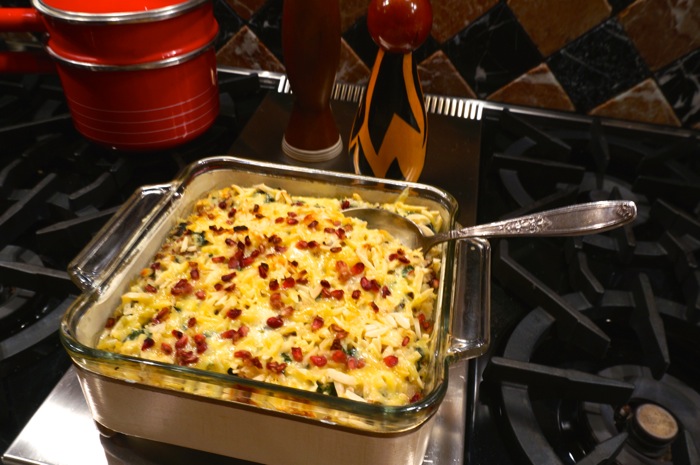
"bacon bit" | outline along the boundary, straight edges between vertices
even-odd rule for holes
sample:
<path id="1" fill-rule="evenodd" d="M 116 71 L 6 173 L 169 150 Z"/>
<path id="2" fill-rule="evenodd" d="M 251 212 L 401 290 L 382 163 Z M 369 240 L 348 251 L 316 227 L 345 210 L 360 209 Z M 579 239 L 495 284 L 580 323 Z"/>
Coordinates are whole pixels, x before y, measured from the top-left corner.
<path id="1" fill-rule="evenodd" d="M 151 293 L 157 293 L 157 288 L 154 286 L 150 284 L 147 284 L 144 289 L 146 292 Z"/>
<path id="2" fill-rule="evenodd" d="M 328 281 L 324 279 L 325 280 L 321 280 L 320 283 L 322 287 L 327 289 L 331 287 L 330 283 Z"/>
<path id="3" fill-rule="evenodd" d="M 235 290 L 236 289 L 236 285 L 235 283 L 230 285 L 223 289 L 227 292 L 231 292 Z"/>
<path id="4" fill-rule="evenodd" d="M 222 339 L 232 339 L 238 332 L 238 331 L 234 329 L 230 329 L 219 334 Z"/>
<path id="5" fill-rule="evenodd" d="M 171 332 L 172 335 L 177 339 L 178 339 L 182 338 L 183 334 L 182 332 L 176 329 L 173 329 Z"/>
<path id="6" fill-rule="evenodd" d="M 330 227 L 325 227 L 324 229 L 324 233 L 331 234 L 335 234 L 335 229 Z"/>
<path id="7" fill-rule="evenodd" d="M 390 355 L 386 357 L 383 360 L 387 367 L 391 368 L 395 367 L 398 363 L 399 359 L 394 355 Z"/>
<path id="8" fill-rule="evenodd" d="M 198 334 L 194 336 L 194 338 L 196 346 L 196 351 L 201 354 L 207 350 L 208 346 L 206 342 L 206 337 L 202 334 Z"/>
<path id="9" fill-rule="evenodd" d="M 274 279 L 270 281 L 269 285 L 269 289 L 273 291 L 275 291 L 279 289 L 279 282 L 275 279 Z"/>
<path id="10" fill-rule="evenodd" d="M 148 337 L 143 341 L 141 348 L 142 351 L 144 351 L 152 347 L 155 343 L 155 342 L 152 338 Z"/>
<path id="11" fill-rule="evenodd" d="M 335 334 L 335 338 L 338 339 L 343 339 L 348 336 L 348 332 L 338 325 L 334 323 L 331 326 L 331 330 L 336 333 Z"/>
<path id="12" fill-rule="evenodd" d="M 237 225 L 239 226 L 234 226 L 233 230 L 235 231 L 233 232 L 239 232 L 248 231 L 249 228 L 247 226 L 243 225 Z"/>
<path id="13" fill-rule="evenodd" d="M 227 207 L 226 201 L 225 200 L 221 200 L 218 204 L 218 206 L 221 210 L 225 210 Z"/>
<path id="14" fill-rule="evenodd" d="M 161 266 L 160 262 L 155 262 L 150 265 L 150 267 L 153 271 L 158 270 L 162 267 Z"/>
<path id="15" fill-rule="evenodd" d="M 224 230 L 224 228 L 222 227 L 218 227 L 214 225 L 210 225 L 208 229 L 212 231 L 217 234 L 221 234 Z M 208 215 L 209 219 L 213 219 L 213 216 Z"/>
<path id="16" fill-rule="evenodd" d="M 290 211 L 288 213 L 287 211 L 287 216 L 290 217 L 294 218 L 298 216 L 296 212 Z"/>
<path id="17" fill-rule="evenodd" d="M 233 218 L 237 212 L 236 208 L 231 208 L 227 214 L 228 218 Z"/>
<path id="18" fill-rule="evenodd" d="M 339 341 L 341 340 L 336 337 L 333 341 L 330 347 L 331 350 L 342 350 L 343 348 L 341 342 Z"/>
<path id="19" fill-rule="evenodd" d="M 371 307 L 375 313 L 379 312 L 379 308 L 375 302 L 372 302 L 370 303 Z"/>
<path id="20" fill-rule="evenodd" d="M 111 317 L 107 319 L 105 324 L 105 328 L 108 329 L 113 328 L 116 323 L 116 319 Z"/>
<path id="21" fill-rule="evenodd" d="M 203 300 L 206 298 L 206 292 L 203 290 L 199 290 L 195 292 L 196 299 Z"/>
<path id="22" fill-rule="evenodd" d="M 360 369 L 364 367 L 365 366 L 365 362 L 363 359 L 359 358 L 349 357 L 347 361 L 347 366 L 349 370 Z"/>
<path id="23" fill-rule="evenodd" d="M 432 287 L 435 289 L 439 288 L 439 279 L 435 278 L 432 278 L 430 282 L 431 287 Z"/>
<path id="24" fill-rule="evenodd" d="M 184 348 L 187 344 L 189 339 L 188 336 L 183 334 L 180 338 L 176 341 L 175 346 L 176 349 L 180 349 Z"/>
<path id="25" fill-rule="evenodd" d="M 266 367 L 268 370 L 279 374 L 283 372 L 286 368 L 286 363 L 281 363 L 274 361 L 271 360 L 267 362 Z"/>
<path id="26" fill-rule="evenodd" d="M 357 262 L 351 267 L 351 271 L 353 275 L 358 275 L 365 271 L 365 264 L 361 262 Z"/>
<path id="27" fill-rule="evenodd" d="M 295 245 L 297 249 L 303 250 L 308 249 L 308 242 L 304 240 L 299 240 Z"/>
<path id="28" fill-rule="evenodd" d="M 308 284 L 308 279 L 304 277 L 300 277 L 296 279 L 297 284 L 304 285 Z"/>
<path id="29" fill-rule="evenodd" d="M 178 364 L 183 365 L 194 364 L 200 359 L 195 355 L 194 355 L 193 351 L 189 351 L 177 350 L 176 353 L 176 357 Z"/>
<path id="30" fill-rule="evenodd" d="M 337 289 L 330 292 L 330 293 L 333 298 L 337 300 L 342 300 L 344 296 L 344 290 L 340 289 Z"/>
<path id="31" fill-rule="evenodd" d="M 238 339 L 242 338 L 248 335 L 249 331 L 249 327 L 245 326 L 247 325 L 243 325 L 239 328 L 238 333 Z"/>
<path id="32" fill-rule="evenodd" d="M 334 246 L 336 247 L 332 247 L 330 250 L 331 253 L 338 253 L 342 251 L 342 247 L 338 246 Z"/>
<path id="33" fill-rule="evenodd" d="M 154 324 L 157 324 L 165 320 L 168 316 L 170 312 L 170 308 L 168 307 L 164 307 L 154 316 L 153 320 L 152 320 Z"/>
<path id="34" fill-rule="evenodd" d="M 313 220 L 306 226 L 310 229 L 316 229 L 319 223 L 317 220 Z"/>
<path id="35" fill-rule="evenodd" d="M 170 354 L 173 352 L 173 348 L 169 343 L 163 342 L 161 344 L 161 351 L 165 354 Z"/>
<path id="36" fill-rule="evenodd" d="M 252 256 L 245 257 L 241 262 L 241 267 L 244 268 L 250 265 L 254 262 L 255 257 L 251 255 Z"/>
<path id="37" fill-rule="evenodd" d="M 318 242 L 314 240 L 308 242 L 308 248 L 310 249 L 314 249 L 318 247 Z"/>
<path id="38" fill-rule="evenodd" d="M 258 273 L 260 277 L 264 279 L 267 278 L 268 274 L 269 266 L 267 263 L 261 263 L 258 267 Z"/>
<path id="39" fill-rule="evenodd" d="M 258 213 L 260 209 L 260 205 L 258 204 L 254 204 L 253 209 L 253 213 Z"/>
<path id="40" fill-rule="evenodd" d="M 234 352 L 234 357 L 239 358 L 245 360 L 249 360 L 253 357 L 252 356 L 251 352 L 247 350 L 238 350 Z"/>
<path id="41" fill-rule="evenodd" d="M 238 274 L 235 272 L 234 272 L 224 275 L 221 276 L 221 280 L 225 282 L 229 282 Z"/>
<path id="42" fill-rule="evenodd" d="M 286 223 L 289 225 L 295 225 L 299 223 L 299 221 L 295 218 L 289 217 L 286 219 Z"/>
<path id="43" fill-rule="evenodd" d="M 377 292 L 380 290 L 380 286 L 376 279 L 372 279 L 370 283 L 371 283 L 371 290 Z"/>
<path id="44" fill-rule="evenodd" d="M 292 347 L 291 349 L 292 353 L 292 357 L 295 361 L 300 362 L 303 360 L 303 354 L 301 348 L 297 347 Z"/>
<path id="45" fill-rule="evenodd" d="M 331 293 L 328 288 L 323 287 L 321 291 L 321 297 L 325 298 L 329 298 L 331 297 Z"/>
<path id="46" fill-rule="evenodd" d="M 343 209 L 344 210 L 349 208 L 350 206 L 350 201 L 346 199 L 341 202 L 341 209 Z"/>
<path id="47" fill-rule="evenodd" d="M 336 236 L 337 234 L 338 238 L 342 240 L 346 238 L 346 231 L 342 228 L 338 228 L 336 231 Z"/>
<path id="48" fill-rule="evenodd" d="M 352 273 L 347 263 L 341 260 L 335 262 L 335 267 L 338 274 L 341 282 L 345 282 L 352 277 Z"/>
<path id="49" fill-rule="evenodd" d="M 284 325 L 284 320 L 279 316 L 272 316 L 274 317 L 269 317 L 266 321 L 267 325 L 272 328 L 275 329 L 280 327 Z"/>
<path id="50" fill-rule="evenodd" d="M 275 252 L 280 253 L 285 253 L 288 248 L 285 246 L 275 246 L 274 248 Z"/>
<path id="51" fill-rule="evenodd" d="M 291 306 L 287 306 L 282 309 L 280 313 L 280 316 L 284 317 L 288 317 L 292 315 L 294 312 L 294 307 Z"/>
<path id="52" fill-rule="evenodd" d="M 382 297 L 386 297 L 391 295 L 391 291 L 389 289 L 385 284 L 381 289 L 381 293 Z"/>
<path id="53" fill-rule="evenodd" d="M 194 268 L 190 270 L 190 275 L 191 279 L 196 280 L 198 280 L 200 276 L 199 270 L 196 268 Z"/>
<path id="54" fill-rule="evenodd" d="M 217 291 L 221 291 L 223 288 L 223 284 L 219 283 L 217 283 L 214 285 L 214 289 Z"/>
<path id="55" fill-rule="evenodd" d="M 405 336 L 402 341 L 402 346 L 407 346 L 409 344 L 410 340 L 409 336 Z"/>
<path id="56" fill-rule="evenodd" d="M 262 364 L 259 359 L 258 357 L 253 357 L 255 358 L 250 359 L 250 364 L 254 366 L 259 369 L 262 369 Z"/>
<path id="57" fill-rule="evenodd" d="M 372 286 L 371 282 L 368 278 L 364 277 L 362 277 L 360 281 L 360 284 L 363 290 L 369 291 L 372 290 Z"/>
<path id="58" fill-rule="evenodd" d="M 171 290 L 171 294 L 176 296 L 181 295 L 185 295 L 191 293 L 193 290 L 193 286 L 185 279 L 180 279 Z"/>
<path id="59" fill-rule="evenodd" d="M 432 324 L 431 323 L 426 317 L 424 314 L 420 314 L 418 317 L 419 322 L 422 329 L 427 331 L 431 328 Z"/>
<path id="60" fill-rule="evenodd" d="M 284 279 L 282 283 L 282 288 L 284 289 L 288 289 L 294 287 L 296 284 L 296 280 L 292 277 L 288 277 Z"/>
<path id="61" fill-rule="evenodd" d="M 272 307 L 273 308 L 278 310 L 282 308 L 283 306 L 282 297 L 280 293 L 272 293 L 270 297 L 270 303 Z"/>
<path id="62" fill-rule="evenodd" d="M 361 295 L 361 291 L 359 289 L 352 291 L 352 295 L 351 295 L 354 300 L 358 300 L 359 299 Z"/>
<path id="63" fill-rule="evenodd" d="M 234 309 L 229 309 L 226 314 L 227 317 L 231 319 L 235 319 L 239 317 L 242 313 L 242 310 L 237 308 L 232 308 Z"/>
<path id="64" fill-rule="evenodd" d="M 321 355 L 314 355 L 316 356 L 311 356 L 310 359 L 313 364 L 318 367 L 322 367 L 326 365 L 327 363 L 327 359 L 325 356 Z"/>
<path id="65" fill-rule="evenodd" d="M 211 259 L 213 263 L 222 263 L 227 259 L 223 256 L 216 256 Z"/>
<path id="66" fill-rule="evenodd" d="M 334 350 L 331 355 L 332 360 L 337 363 L 345 364 L 347 360 L 347 355 L 341 350 Z"/>
<path id="67" fill-rule="evenodd" d="M 283 217 L 279 217 L 275 219 L 275 223 L 279 224 L 284 222 L 284 218 Z"/>
<path id="68" fill-rule="evenodd" d="M 324 326 L 324 320 L 323 318 L 319 316 L 315 316 L 312 322 L 312 323 L 311 327 L 312 331 L 316 331 Z"/>

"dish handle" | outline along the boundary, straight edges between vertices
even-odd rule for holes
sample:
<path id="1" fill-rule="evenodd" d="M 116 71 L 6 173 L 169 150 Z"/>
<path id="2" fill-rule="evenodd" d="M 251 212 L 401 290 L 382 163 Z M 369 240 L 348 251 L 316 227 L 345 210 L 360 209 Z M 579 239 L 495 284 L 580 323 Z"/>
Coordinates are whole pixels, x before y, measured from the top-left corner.
<path id="1" fill-rule="evenodd" d="M 68 272 L 74 282 L 82 291 L 87 292 L 98 290 L 118 265 L 124 261 L 133 244 L 137 243 L 140 237 L 148 231 L 148 226 L 160 210 L 166 200 L 170 198 L 173 190 L 173 184 L 161 184 L 144 186 L 134 192 L 73 260 L 68 267 Z"/>
<path id="2" fill-rule="evenodd" d="M 448 364 L 479 356 L 486 352 L 490 343 L 490 271 L 491 253 L 490 244 L 487 240 L 477 238 L 458 241 L 455 246 L 455 256 L 454 271 L 455 283 L 453 287 L 452 301 L 453 307 L 451 328 L 446 357 Z"/>

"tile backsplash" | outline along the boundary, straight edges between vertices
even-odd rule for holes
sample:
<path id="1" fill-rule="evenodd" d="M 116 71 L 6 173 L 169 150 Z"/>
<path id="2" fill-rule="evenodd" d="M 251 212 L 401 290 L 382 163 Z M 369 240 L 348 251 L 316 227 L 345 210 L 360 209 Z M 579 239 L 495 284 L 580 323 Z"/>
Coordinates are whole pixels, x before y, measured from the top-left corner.
<path id="1" fill-rule="evenodd" d="M 496 102 L 700 130 L 700 0 L 432 0 L 433 24 L 431 36 L 415 53 L 424 92 L 432 94 L 476 98 Z M 217 59 L 221 65 L 284 72 L 281 36 L 282 0 L 215 0 L 215 13 L 222 29 L 218 44 Z M 367 30 L 365 16 L 369 0 L 340 0 L 342 36 L 340 64 L 337 81 L 366 85 L 377 49 Z"/>

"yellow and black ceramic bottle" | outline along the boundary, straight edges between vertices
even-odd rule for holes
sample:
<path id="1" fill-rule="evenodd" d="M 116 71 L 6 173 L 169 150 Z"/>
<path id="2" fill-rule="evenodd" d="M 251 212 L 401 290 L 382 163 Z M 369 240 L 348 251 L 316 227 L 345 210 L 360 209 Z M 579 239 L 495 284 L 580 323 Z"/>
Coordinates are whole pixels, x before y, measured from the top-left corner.
<path id="1" fill-rule="evenodd" d="M 349 142 L 349 152 L 353 159 L 355 173 L 385 178 L 411 181 L 417 181 L 424 167 L 428 135 L 428 124 L 423 94 L 412 52 L 425 41 L 432 25 L 432 11 L 428 0 L 372 0 L 368 9 L 367 21 L 370 34 L 379 47 L 368 85 L 354 120 Z"/>

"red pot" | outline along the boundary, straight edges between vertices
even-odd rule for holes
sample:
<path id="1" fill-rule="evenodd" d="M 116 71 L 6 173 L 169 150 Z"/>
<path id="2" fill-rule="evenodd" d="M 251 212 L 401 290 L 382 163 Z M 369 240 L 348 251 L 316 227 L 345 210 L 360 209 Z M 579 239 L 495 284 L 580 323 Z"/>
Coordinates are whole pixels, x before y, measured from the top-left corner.
<path id="1" fill-rule="evenodd" d="M 219 31 L 210 0 L 62 0 L 32 0 L 34 8 L 23 9 L 11 8 L 0 9 L 0 31 L 44 31 L 48 33 L 45 49 L 53 60 L 35 54 L 8 52 L 0 55 L 0 72 L 45 72 L 57 69 L 76 128 L 86 137 L 99 143 L 123 150 L 150 150 L 167 148 L 190 140 L 204 132 L 216 118 L 219 108 L 214 41 Z"/>

